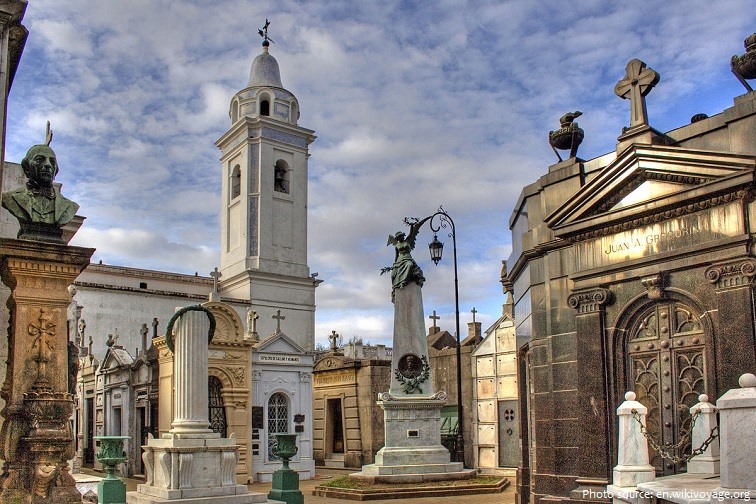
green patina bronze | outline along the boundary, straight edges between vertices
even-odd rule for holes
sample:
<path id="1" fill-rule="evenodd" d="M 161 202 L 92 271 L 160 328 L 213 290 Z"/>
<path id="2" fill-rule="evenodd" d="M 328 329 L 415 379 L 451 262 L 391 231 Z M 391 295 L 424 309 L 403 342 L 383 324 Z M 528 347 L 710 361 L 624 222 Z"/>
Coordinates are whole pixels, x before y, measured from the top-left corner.
<path id="1" fill-rule="evenodd" d="M 20 227 L 18 238 L 59 243 L 63 242 L 61 228 L 70 222 L 74 217 L 79 205 L 61 195 L 60 190 L 52 184 L 59 170 L 55 153 L 49 146 L 52 136 L 48 123 L 47 143 L 31 147 L 21 162 L 22 168 L 27 179 L 25 186 L 2 194 L 2 205 L 18 220 Z"/>
<path id="2" fill-rule="evenodd" d="M 126 500 L 126 487 L 124 482 L 115 475 L 115 470 L 117 465 L 124 462 L 126 458 L 123 448 L 123 442 L 130 436 L 96 436 L 94 439 L 100 442 L 100 451 L 96 454 L 97 458 L 106 468 L 107 472 L 107 476 L 97 484 L 97 488 L 98 502 L 102 504 L 125 504 Z"/>
<path id="3" fill-rule="evenodd" d="M 414 249 L 418 232 L 421 226 L 428 218 L 419 221 L 413 218 L 405 218 L 405 222 L 410 228 L 409 234 L 399 231 L 388 237 L 387 245 L 394 245 L 395 249 L 395 260 L 392 266 L 381 269 L 381 274 L 391 272 L 392 284 L 392 303 L 394 300 L 394 294 L 397 289 L 401 289 L 410 284 L 415 283 L 422 287 L 425 281 L 425 279 L 422 271 L 413 258 L 410 252 Z"/>
<path id="4" fill-rule="evenodd" d="M 299 490 L 299 475 L 289 467 L 289 459 L 297 453 L 298 449 L 296 445 L 296 434 L 276 434 L 276 455 L 283 460 L 282 468 L 274 472 L 272 480 L 272 488 L 268 495 L 268 499 L 283 501 L 289 504 L 304 504 L 303 493 Z"/>

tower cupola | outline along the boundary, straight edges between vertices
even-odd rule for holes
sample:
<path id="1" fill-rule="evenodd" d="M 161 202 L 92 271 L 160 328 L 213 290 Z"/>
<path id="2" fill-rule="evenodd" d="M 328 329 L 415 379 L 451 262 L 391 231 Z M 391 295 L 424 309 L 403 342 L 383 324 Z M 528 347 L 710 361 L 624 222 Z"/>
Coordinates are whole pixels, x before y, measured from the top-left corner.
<path id="1" fill-rule="evenodd" d="M 264 39 L 262 45 L 262 52 L 252 61 L 247 87 L 237 93 L 232 99 L 229 114 L 232 125 L 246 117 L 252 119 L 264 117 L 290 124 L 296 125 L 299 118 L 299 106 L 296 97 L 283 87 L 278 62 L 269 52 L 271 40 L 267 34 L 267 27 L 270 23 L 266 21 L 265 28 L 259 30 L 260 34 Z"/>

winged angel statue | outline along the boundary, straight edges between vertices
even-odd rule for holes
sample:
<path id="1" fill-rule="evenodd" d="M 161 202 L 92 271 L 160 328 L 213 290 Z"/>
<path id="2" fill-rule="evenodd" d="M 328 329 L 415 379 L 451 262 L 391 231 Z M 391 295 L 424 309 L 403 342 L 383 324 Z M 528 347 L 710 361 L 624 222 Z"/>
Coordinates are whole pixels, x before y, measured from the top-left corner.
<path id="1" fill-rule="evenodd" d="M 402 230 L 388 236 L 388 240 L 387 245 L 394 245 L 395 249 L 395 260 L 392 266 L 383 268 L 381 274 L 391 272 L 392 286 L 392 302 L 394 301 L 396 289 L 401 289 L 413 282 L 422 287 L 425 281 L 422 270 L 411 256 L 411 251 L 414 249 L 417 235 L 421 226 L 427 219 L 420 221 L 415 218 L 405 218 L 404 221 L 410 228 L 408 236 Z"/>

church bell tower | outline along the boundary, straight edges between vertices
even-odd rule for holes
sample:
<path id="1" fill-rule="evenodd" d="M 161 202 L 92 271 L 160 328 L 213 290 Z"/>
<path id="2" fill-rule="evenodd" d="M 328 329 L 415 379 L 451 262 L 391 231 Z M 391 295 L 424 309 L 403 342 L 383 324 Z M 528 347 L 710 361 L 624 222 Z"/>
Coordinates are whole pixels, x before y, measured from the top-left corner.
<path id="1" fill-rule="evenodd" d="M 271 317 L 278 309 L 286 319 L 280 325 L 281 330 L 306 349 L 312 349 L 314 342 L 314 291 L 319 282 L 311 277 L 307 263 L 307 224 L 308 146 L 315 138 L 314 131 L 298 126 L 299 104 L 295 96 L 282 85 L 278 63 L 269 52 L 269 41 L 266 30 L 261 54 L 252 63 L 248 84 L 232 98 L 230 106 L 230 129 L 215 143 L 221 152 L 222 196 L 221 207 L 221 295 L 228 298 L 249 299 L 258 316 L 257 329 L 262 339 L 277 328 Z"/>

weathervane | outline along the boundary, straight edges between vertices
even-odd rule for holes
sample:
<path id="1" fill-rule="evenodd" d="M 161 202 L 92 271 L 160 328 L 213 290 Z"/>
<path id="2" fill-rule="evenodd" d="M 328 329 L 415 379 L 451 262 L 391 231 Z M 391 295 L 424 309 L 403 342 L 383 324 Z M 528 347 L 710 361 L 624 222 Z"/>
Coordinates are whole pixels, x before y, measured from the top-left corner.
<path id="1" fill-rule="evenodd" d="M 266 18 L 265 24 L 263 28 L 258 30 L 259 35 L 264 38 L 263 43 L 262 42 L 263 47 L 268 47 L 270 43 L 275 43 L 268 35 L 268 27 L 270 24 L 269 20 Z"/>

